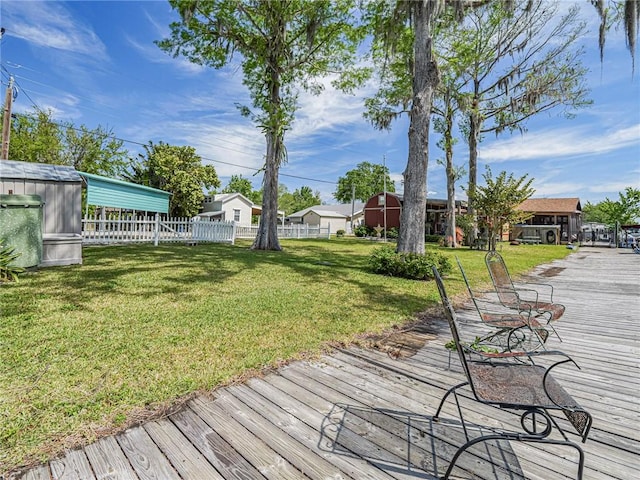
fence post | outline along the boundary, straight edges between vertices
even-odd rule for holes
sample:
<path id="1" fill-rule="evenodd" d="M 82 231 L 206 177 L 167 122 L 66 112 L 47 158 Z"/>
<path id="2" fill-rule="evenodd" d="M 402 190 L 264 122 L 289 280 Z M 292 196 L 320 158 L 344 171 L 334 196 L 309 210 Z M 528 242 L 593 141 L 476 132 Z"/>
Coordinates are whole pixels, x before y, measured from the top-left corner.
<path id="1" fill-rule="evenodd" d="M 154 246 L 158 246 L 159 240 L 159 214 L 157 211 L 155 216 L 154 233 Z"/>

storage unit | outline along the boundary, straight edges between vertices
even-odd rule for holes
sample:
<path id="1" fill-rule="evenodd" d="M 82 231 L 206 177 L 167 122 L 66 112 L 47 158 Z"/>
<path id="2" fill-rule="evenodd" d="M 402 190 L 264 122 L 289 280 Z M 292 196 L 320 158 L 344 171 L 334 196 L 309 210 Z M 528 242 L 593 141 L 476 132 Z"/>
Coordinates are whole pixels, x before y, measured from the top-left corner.
<path id="1" fill-rule="evenodd" d="M 28 268 L 39 265 L 42 259 L 43 241 L 43 217 L 41 196 L 37 195 L 14 195 L 0 194 L 0 240 L 3 246 L 13 247 L 15 252 L 21 255 L 12 262 L 12 266 Z"/>
<path id="2" fill-rule="evenodd" d="M 40 266 L 82 264 L 82 225 L 81 221 L 82 205 L 82 178 L 74 168 L 69 166 L 2 160 L 0 164 L 0 194 L 9 195 L 37 195 L 41 198 L 42 230 L 42 250 Z"/>

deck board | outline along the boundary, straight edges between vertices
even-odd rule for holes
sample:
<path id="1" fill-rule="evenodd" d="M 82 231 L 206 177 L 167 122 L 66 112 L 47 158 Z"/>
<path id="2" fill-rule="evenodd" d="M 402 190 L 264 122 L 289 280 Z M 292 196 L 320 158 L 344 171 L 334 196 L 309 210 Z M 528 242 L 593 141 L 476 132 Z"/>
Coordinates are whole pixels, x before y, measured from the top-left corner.
<path id="1" fill-rule="evenodd" d="M 240 480 L 365 479 L 434 479 L 443 474 L 463 436 L 452 405 L 445 405 L 441 423 L 431 419 L 446 389 L 464 379 L 458 359 L 443 347 L 451 337 L 444 319 L 434 318 L 416 327 L 414 338 L 424 338 L 424 346 L 404 345 L 401 340 L 389 344 L 389 349 L 356 347 L 337 349 L 314 361 L 296 361 L 272 373 L 195 398 L 167 418 L 156 420 L 73 451 L 25 473 L 21 480 L 119 478 L 149 480 L 182 478 Z M 583 248 L 566 258 L 536 268 L 522 279 L 554 285 L 554 300 L 567 306 L 564 316 L 554 325 L 563 341 L 551 336 L 546 348 L 568 353 L 582 369 L 559 369 L 554 375 L 571 395 L 595 417 L 589 440 L 582 446 L 586 454 L 584 480 L 630 480 L 640 469 L 640 353 L 638 256 L 616 249 Z M 489 443 L 466 454 L 454 472 L 456 478 L 544 480 L 574 478 L 577 454 L 571 449 L 547 445 L 500 441 Z M 495 426 L 519 427 L 519 415 L 477 403 L 466 393 L 460 401 L 470 420 L 484 428 Z M 460 305 L 457 311 L 469 336 L 482 333 L 471 306 Z M 561 415 L 557 419 L 563 426 L 569 424 Z"/>
<path id="2" fill-rule="evenodd" d="M 127 457 L 129 462 L 137 474 L 140 480 L 179 480 L 180 478 L 167 459 L 148 434 L 142 427 L 138 427 L 129 429 L 116 437 L 119 444 L 124 453 Z"/>

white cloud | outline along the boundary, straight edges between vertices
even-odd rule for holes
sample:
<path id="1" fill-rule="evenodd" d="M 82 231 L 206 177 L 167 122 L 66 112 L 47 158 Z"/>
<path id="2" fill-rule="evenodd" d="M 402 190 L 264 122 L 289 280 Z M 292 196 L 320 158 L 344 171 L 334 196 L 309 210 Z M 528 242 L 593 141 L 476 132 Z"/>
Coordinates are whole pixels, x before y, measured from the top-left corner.
<path id="1" fill-rule="evenodd" d="M 582 128 L 546 130 L 515 137 L 502 141 L 498 140 L 483 145 L 479 152 L 479 158 L 488 163 L 495 163 L 513 160 L 535 160 L 607 153 L 629 147 L 640 146 L 640 124 L 625 126 L 600 132 Z"/>
<path id="2" fill-rule="evenodd" d="M 43 2 L 11 1 L 3 0 L 2 5 L 3 26 L 7 26 L 6 36 L 14 36 L 38 47 L 53 48 L 64 51 L 90 56 L 96 59 L 108 59 L 105 45 L 89 26 L 83 24 L 74 19 L 60 2 Z"/>
<path id="3" fill-rule="evenodd" d="M 574 182 L 540 182 L 534 181 L 533 186 L 535 189 L 534 197 L 538 198 L 543 197 L 567 197 L 580 196 L 579 193 L 585 189 L 585 185 L 580 183 Z"/>
<path id="4" fill-rule="evenodd" d="M 151 41 L 148 42 L 135 39 L 130 35 L 126 35 L 125 38 L 130 46 L 137 51 L 147 60 L 153 63 L 164 64 L 168 64 L 173 66 L 177 69 L 187 74 L 199 74 L 209 69 L 208 68 L 188 61 L 183 57 L 174 57 L 163 51 L 155 44 Z"/>
<path id="5" fill-rule="evenodd" d="M 600 183 L 596 185 L 591 185 L 587 188 L 590 192 L 599 193 L 622 192 L 628 187 L 640 188 L 640 177 L 636 176 L 635 181 L 630 182 L 628 181 L 620 181 L 605 183 Z M 618 196 L 616 193 L 615 197 L 611 197 L 611 200 L 618 200 Z"/>

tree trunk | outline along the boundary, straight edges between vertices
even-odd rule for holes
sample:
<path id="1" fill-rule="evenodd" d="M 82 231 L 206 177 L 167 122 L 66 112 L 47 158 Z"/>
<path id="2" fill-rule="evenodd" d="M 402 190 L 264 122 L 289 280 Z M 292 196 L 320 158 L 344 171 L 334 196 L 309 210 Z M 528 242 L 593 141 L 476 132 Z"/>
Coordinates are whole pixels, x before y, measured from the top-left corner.
<path id="1" fill-rule="evenodd" d="M 414 45 L 413 98 L 410 116 L 408 161 L 404 174 L 404 205 L 401 213 L 400 228 L 397 248 L 398 252 L 425 253 L 425 228 L 429 130 L 433 93 L 439 81 L 437 66 L 432 56 L 431 24 L 437 13 L 438 0 L 420 0 L 412 3 L 415 38 Z"/>
<path id="2" fill-rule="evenodd" d="M 283 138 L 279 138 L 276 132 L 268 131 L 266 135 L 267 150 L 263 186 L 263 193 L 262 210 L 258 232 L 253 244 L 251 248 L 257 250 L 281 250 L 277 233 L 278 221 L 279 221 L 277 212 L 278 202 L 278 174 L 279 170 L 278 151 L 284 143 Z"/>
<path id="3" fill-rule="evenodd" d="M 282 57 L 282 41 L 285 37 L 285 24 L 278 18 L 276 33 L 271 40 L 270 57 L 266 74 L 268 75 L 269 106 L 267 122 L 265 129 L 266 143 L 266 149 L 265 168 L 263 184 L 263 197 L 261 219 L 257 235 L 251 248 L 257 250 L 282 250 L 277 234 L 278 222 L 278 174 L 281 163 L 286 157 L 284 141 L 285 124 L 283 120 L 286 116 L 283 110 L 286 107 L 282 104 L 281 91 L 281 74 L 278 59 Z"/>
<path id="4" fill-rule="evenodd" d="M 446 246 L 452 248 L 457 248 L 456 225 L 455 185 L 456 178 L 456 174 L 453 163 L 453 140 L 452 135 L 454 110 L 452 104 L 453 100 L 447 91 L 444 101 L 445 108 L 444 115 L 445 126 L 444 139 L 446 166 L 447 192 L 447 229 L 445 233 Z"/>
<path id="5" fill-rule="evenodd" d="M 446 235 L 447 241 L 447 246 L 453 248 L 457 248 L 456 225 L 455 185 L 455 171 L 453 167 L 453 148 L 451 139 L 447 140 L 446 157 L 446 166 L 447 188 L 447 198 L 448 224 Z"/>
<path id="6" fill-rule="evenodd" d="M 477 238 L 478 234 L 478 223 L 477 214 L 473 199 L 475 193 L 477 182 L 477 157 L 479 134 L 481 123 L 479 116 L 477 98 L 473 100 L 472 109 L 470 116 L 470 125 L 468 138 L 469 152 L 469 179 L 467 192 L 468 196 L 468 214 L 471 215 L 473 228 L 472 233 L 473 238 Z"/>

